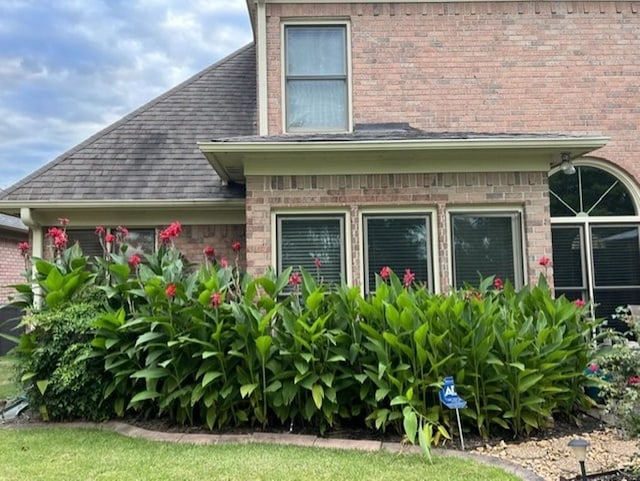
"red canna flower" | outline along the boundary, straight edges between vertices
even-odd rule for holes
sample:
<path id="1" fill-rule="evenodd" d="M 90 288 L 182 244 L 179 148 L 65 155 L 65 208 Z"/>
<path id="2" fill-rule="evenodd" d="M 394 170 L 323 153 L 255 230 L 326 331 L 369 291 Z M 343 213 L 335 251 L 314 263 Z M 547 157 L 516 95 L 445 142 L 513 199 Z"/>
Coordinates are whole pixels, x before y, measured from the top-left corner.
<path id="1" fill-rule="evenodd" d="M 547 256 L 542 256 L 539 260 L 539 265 L 544 266 L 542 267 L 547 267 L 550 263 L 551 262 L 550 258 L 546 257 Z"/>
<path id="2" fill-rule="evenodd" d="M 213 246 L 208 246 L 203 249 L 203 253 L 207 258 L 211 258 L 215 257 L 215 250 Z"/>
<path id="3" fill-rule="evenodd" d="M 228 266 L 228 260 L 226 258 L 222 258 L 220 261 L 220 264 L 222 268 L 227 268 Z"/>
<path id="4" fill-rule="evenodd" d="M 239 252 L 241 248 L 241 243 L 239 241 L 235 241 L 232 245 L 232 248 L 234 252 Z"/>
<path id="5" fill-rule="evenodd" d="M 379 276 L 384 280 L 388 280 L 389 277 L 391 273 L 391 269 L 387 266 L 385 266 L 381 268 Z"/>
<path id="6" fill-rule="evenodd" d="M 110 233 L 105 236 L 105 241 L 108 243 L 113 243 L 115 240 L 115 235 L 114 235 Z"/>
<path id="7" fill-rule="evenodd" d="M 61 226 L 67 226 L 69 223 L 69 219 L 67 218 L 58 218 L 58 221 Z"/>
<path id="8" fill-rule="evenodd" d="M 28 255 L 30 248 L 30 246 L 28 242 L 20 242 L 18 245 L 18 250 L 19 248 L 20 253 L 23 257 Z"/>
<path id="9" fill-rule="evenodd" d="M 408 288 L 415 280 L 415 274 L 410 271 L 412 270 L 408 269 L 405 269 L 404 277 L 403 278 L 403 282 L 404 286 Z"/>
<path id="10" fill-rule="evenodd" d="M 129 259 L 129 265 L 134 268 L 135 268 L 139 265 L 141 261 L 141 257 L 137 254 L 133 254 Z"/>
<path id="11" fill-rule="evenodd" d="M 319 258 L 317 257 L 315 257 L 314 260 L 314 264 L 317 269 L 320 269 L 322 266 L 322 264 Z"/>
<path id="12" fill-rule="evenodd" d="M 166 228 L 159 233 L 160 240 L 165 244 L 171 242 L 175 238 L 179 236 L 182 231 L 182 227 L 179 221 L 175 221 Z"/>
<path id="13" fill-rule="evenodd" d="M 211 307 L 216 308 L 220 305 L 222 301 L 222 295 L 220 292 L 216 292 L 211 295 Z"/>
<path id="14" fill-rule="evenodd" d="M 504 286 L 502 279 L 498 277 L 497 276 L 494 280 L 493 284 L 494 288 L 498 290 L 502 290 Z"/>
<path id="15" fill-rule="evenodd" d="M 581 308 L 585 306 L 585 301 L 582 299 L 576 299 L 574 302 L 574 303 L 577 307 Z"/>
<path id="16" fill-rule="evenodd" d="M 299 273 L 297 272 L 293 272 L 290 276 L 289 280 L 289 284 L 293 286 L 296 286 L 301 284 L 302 283 L 302 279 Z"/>
<path id="17" fill-rule="evenodd" d="M 125 238 L 129 236 L 129 230 L 126 228 L 122 226 L 118 226 L 116 229 L 117 232 L 120 233 L 123 238 Z"/>
<path id="18" fill-rule="evenodd" d="M 54 245 L 57 250 L 61 251 L 65 249 L 67 245 L 68 239 L 66 232 L 62 229 L 55 227 L 51 227 L 45 235 L 51 239 Z"/>
<path id="19" fill-rule="evenodd" d="M 173 284 L 169 284 L 166 289 L 165 292 L 168 297 L 174 297 L 176 293 L 176 288 L 175 284 L 171 283 Z"/>
<path id="20" fill-rule="evenodd" d="M 95 230 L 95 234 L 99 236 L 103 235 L 105 232 L 105 228 L 102 226 L 97 226 Z"/>

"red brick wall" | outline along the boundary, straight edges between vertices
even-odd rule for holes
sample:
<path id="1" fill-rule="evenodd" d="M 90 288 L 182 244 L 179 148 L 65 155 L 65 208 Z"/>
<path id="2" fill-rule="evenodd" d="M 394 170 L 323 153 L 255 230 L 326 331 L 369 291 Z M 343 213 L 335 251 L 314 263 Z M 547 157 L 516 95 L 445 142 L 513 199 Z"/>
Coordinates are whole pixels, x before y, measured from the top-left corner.
<path id="1" fill-rule="evenodd" d="M 240 266 L 243 270 L 246 264 L 245 257 L 245 225 L 182 225 L 182 232 L 174 241 L 188 262 L 199 264 L 204 260 L 203 249 L 208 246 L 213 246 L 218 259 L 226 258 L 231 265 L 235 260 L 235 253 L 232 248 L 232 244 L 236 241 L 240 242 L 242 247 L 238 260 Z M 53 253 L 49 239 L 45 238 L 44 243 L 44 257 L 50 259 Z M 156 226 L 156 232 L 159 232 L 167 227 L 167 225 Z M 140 229 L 150 229 L 154 227 L 143 227 Z M 93 227 L 88 229 L 93 232 Z"/>
<path id="2" fill-rule="evenodd" d="M 175 241 L 176 245 L 190 262 L 197 263 L 203 263 L 203 249 L 208 246 L 213 246 L 218 260 L 226 258 L 232 266 L 236 255 L 232 248 L 232 244 L 238 240 L 241 244 L 241 249 L 238 256 L 238 261 L 241 269 L 244 269 L 246 265 L 245 255 L 246 251 L 245 240 L 245 225 L 183 225 L 183 230 L 180 236 Z"/>
<path id="3" fill-rule="evenodd" d="M 380 206 L 399 206 L 437 208 L 437 239 L 440 268 L 440 284 L 445 288 L 450 284 L 448 251 L 449 247 L 449 234 L 447 230 L 447 208 L 462 206 L 475 207 L 488 206 L 500 206 L 506 208 L 523 207 L 525 234 L 527 241 L 526 262 L 528 266 L 528 282 L 536 280 L 540 272 L 537 262 L 542 255 L 551 256 L 550 248 L 551 244 L 548 204 L 547 172 L 528 173 L 494 173 L 371 175 L 294 177 L 288 176 L 257 176 L 247 178 L 247 270 L 253 274 L 262 273 L 272 263 L 270 242 L 271 236 L 271 213 L 280 209 L 303 208 L 318 209 L 322 206 L 343 208 L 350 212 L 351 226 L 347 226 L 347 235 L 351 237 L 353 284 L 359 284 L 361 275 L 360 269 L 361 257 L 359 213 L 363 207 Z"/>
<path id="4" fill-rule="evenodd" d="M 27 234 L 22 235 L 5 232 L 0 232 L 0 306 L 9 302 L 8 295 L 14 293 L 14 290 L 6 287 L 8 285 L 23 282 L 25 279 L 20 275 L 24 270 L 24 261 L 19 252 L 18 247 L 18 242 L 27 241 Z"/>
<path id="5" fill-rule="evenodd" d="M 353 112 L 354 123 L 404 122 L 429 131 L 513 132 L 607 135 L 612 141 L 597 154 L 622 166 L 638 179 L 640 175 L 640 143 L 638 139 L 640 108 L 640 2 L 606 1 L 525 1 L 520 2 L 368 4 L 268 4 L 268 62 L 269 134 L 282 132 L 281 99 L 281 19 L 330 18 L 350 19 L 352 48 Z"/>

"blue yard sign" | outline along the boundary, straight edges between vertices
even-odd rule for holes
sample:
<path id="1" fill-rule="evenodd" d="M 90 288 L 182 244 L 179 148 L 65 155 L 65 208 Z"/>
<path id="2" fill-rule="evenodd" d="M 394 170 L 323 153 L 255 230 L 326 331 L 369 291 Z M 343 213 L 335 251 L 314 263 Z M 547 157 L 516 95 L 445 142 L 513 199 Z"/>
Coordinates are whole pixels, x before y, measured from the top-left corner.
<path id="1" fill-rule="evenodd" d="M 465 449 L 460 417 L 459 413 L 459 409 L 466 408 L 467 402 L 458 395 L 455 389 L 454 381 L 453 377 L 449 376 L 444 379 L 443 386 L 439 392 L 440 401 L 449 409 L 455 409 L 462 450 Z"/>
<path id="2" fill-rule="evenodd" d="M 467 402 L 460 397 L 456 392 L 453 377 L 445 377 L 443 386 L 439 394 L 440 400 L 444 405 L 450 409 L 460 409 L 466 407 Z"/>

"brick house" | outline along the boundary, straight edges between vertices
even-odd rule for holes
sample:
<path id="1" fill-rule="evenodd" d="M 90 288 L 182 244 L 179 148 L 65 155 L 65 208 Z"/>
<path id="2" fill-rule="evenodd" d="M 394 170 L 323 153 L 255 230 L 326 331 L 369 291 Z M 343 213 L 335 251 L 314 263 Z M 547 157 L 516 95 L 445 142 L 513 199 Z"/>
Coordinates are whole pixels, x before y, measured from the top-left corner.
<path id="1" fill-rule="evenodd" d="M 5 286 L 25 281 L 21 275 L 25 268 L 23 259 L 18 249 L 18 243 L 27 241 L 28 235 L 28 229 L 18 218 L 0 213 L 0 308 L 9 302 L 8 295 L 13 291 Z"/>
<path id="2" fill-rule="evenodd" d="M 43 251 L 43 232 L 61 216 L 68 217 L 77 239 L 90 250 L 94 225 L 129 225 L 142 249 L 153 249 L 158 227 L 178 218 L 186 228 L 180 242 L 190 260 L 199 260 L 203 246 L 213 244 L 220 255 L 230 256 L 230 243 L 238 238 L 246 247 L 243 263 L 251 273 L 300 265 L 312 268 L 315 257 L 322 261 L 325 280 L 359 284 L 366 293 L 379 267 L 387 265 L 400 272 L 409 267 L 430 290 L 443 291 L 494 273 L 520 287 L 546 272 L 555 285 L 556 293 L 594 301 L 598 315 L 607 315 L 620 304 L 640 304 L 640 137 L 640 1 L 528 1 L 334 0 L 247 0 L 255 41 L 98 133 L 7 190 L 0 200 L 0 211 L 19 214 L 32 231 L 35 254 Z M 537 263 L 543 255 L 551 258 L 553 267 L 543 268 Z"/>

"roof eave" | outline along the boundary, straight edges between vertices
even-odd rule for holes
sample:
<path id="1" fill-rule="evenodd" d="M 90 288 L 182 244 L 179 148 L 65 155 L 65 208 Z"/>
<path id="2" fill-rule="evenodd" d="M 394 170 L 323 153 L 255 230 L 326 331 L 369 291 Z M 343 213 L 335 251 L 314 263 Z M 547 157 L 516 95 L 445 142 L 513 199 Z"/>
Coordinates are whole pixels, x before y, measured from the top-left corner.
<path id="1" fill-rule="evenodd" d="M 244 199 L 190 199 L 179 200 L 163 199 L 150 200 L 138 199 L 116 200 L 90 200 L 90 201 L 78 200 L 0 200 L 0 212 L 12 214 L 19 213 L 21 208 L 56 210 L 69 208 L 78 209 L 114 209 L 123 208 L 128 209 L 132 208 L 141 209 L 164 209 L 168 207 L 179 208 L 196 208 L 200 207 L 205 208 L 215 207 L 221 209 L 233 209 L 244 207 L 245 202 Z"/>
<path id="2" fill-rule="evenodd" d="M 423 151 L 432 154 L 439 152 L 459 152 L 463 154 L 473 151 L 529 151 L 534 150 L 555 151 L 569 154 L 572 159 L 605 146 L 611 138 L 602 136 L 583 136 L 577 137 L 564 136 L 550 137 L 530 136 L 532 137 L 521 136 L 516 138 L 505 137 L 483 138 L 438 139 L 368 140 L 333 141 L 265 141 L 249 142 L 245 141 L 231 142 L 222 141 L 198 142 L 198 146 L 222 180 L 226 182 L 244 180 L 244 171 L 241 176 L 231 174 L 232 170 L 237 172 L 243 161 L 265 154 L 297 154 L 327 152 L 336 153 L 354 153 L 381 152 L 391 154 L 395 152 Z"/>

